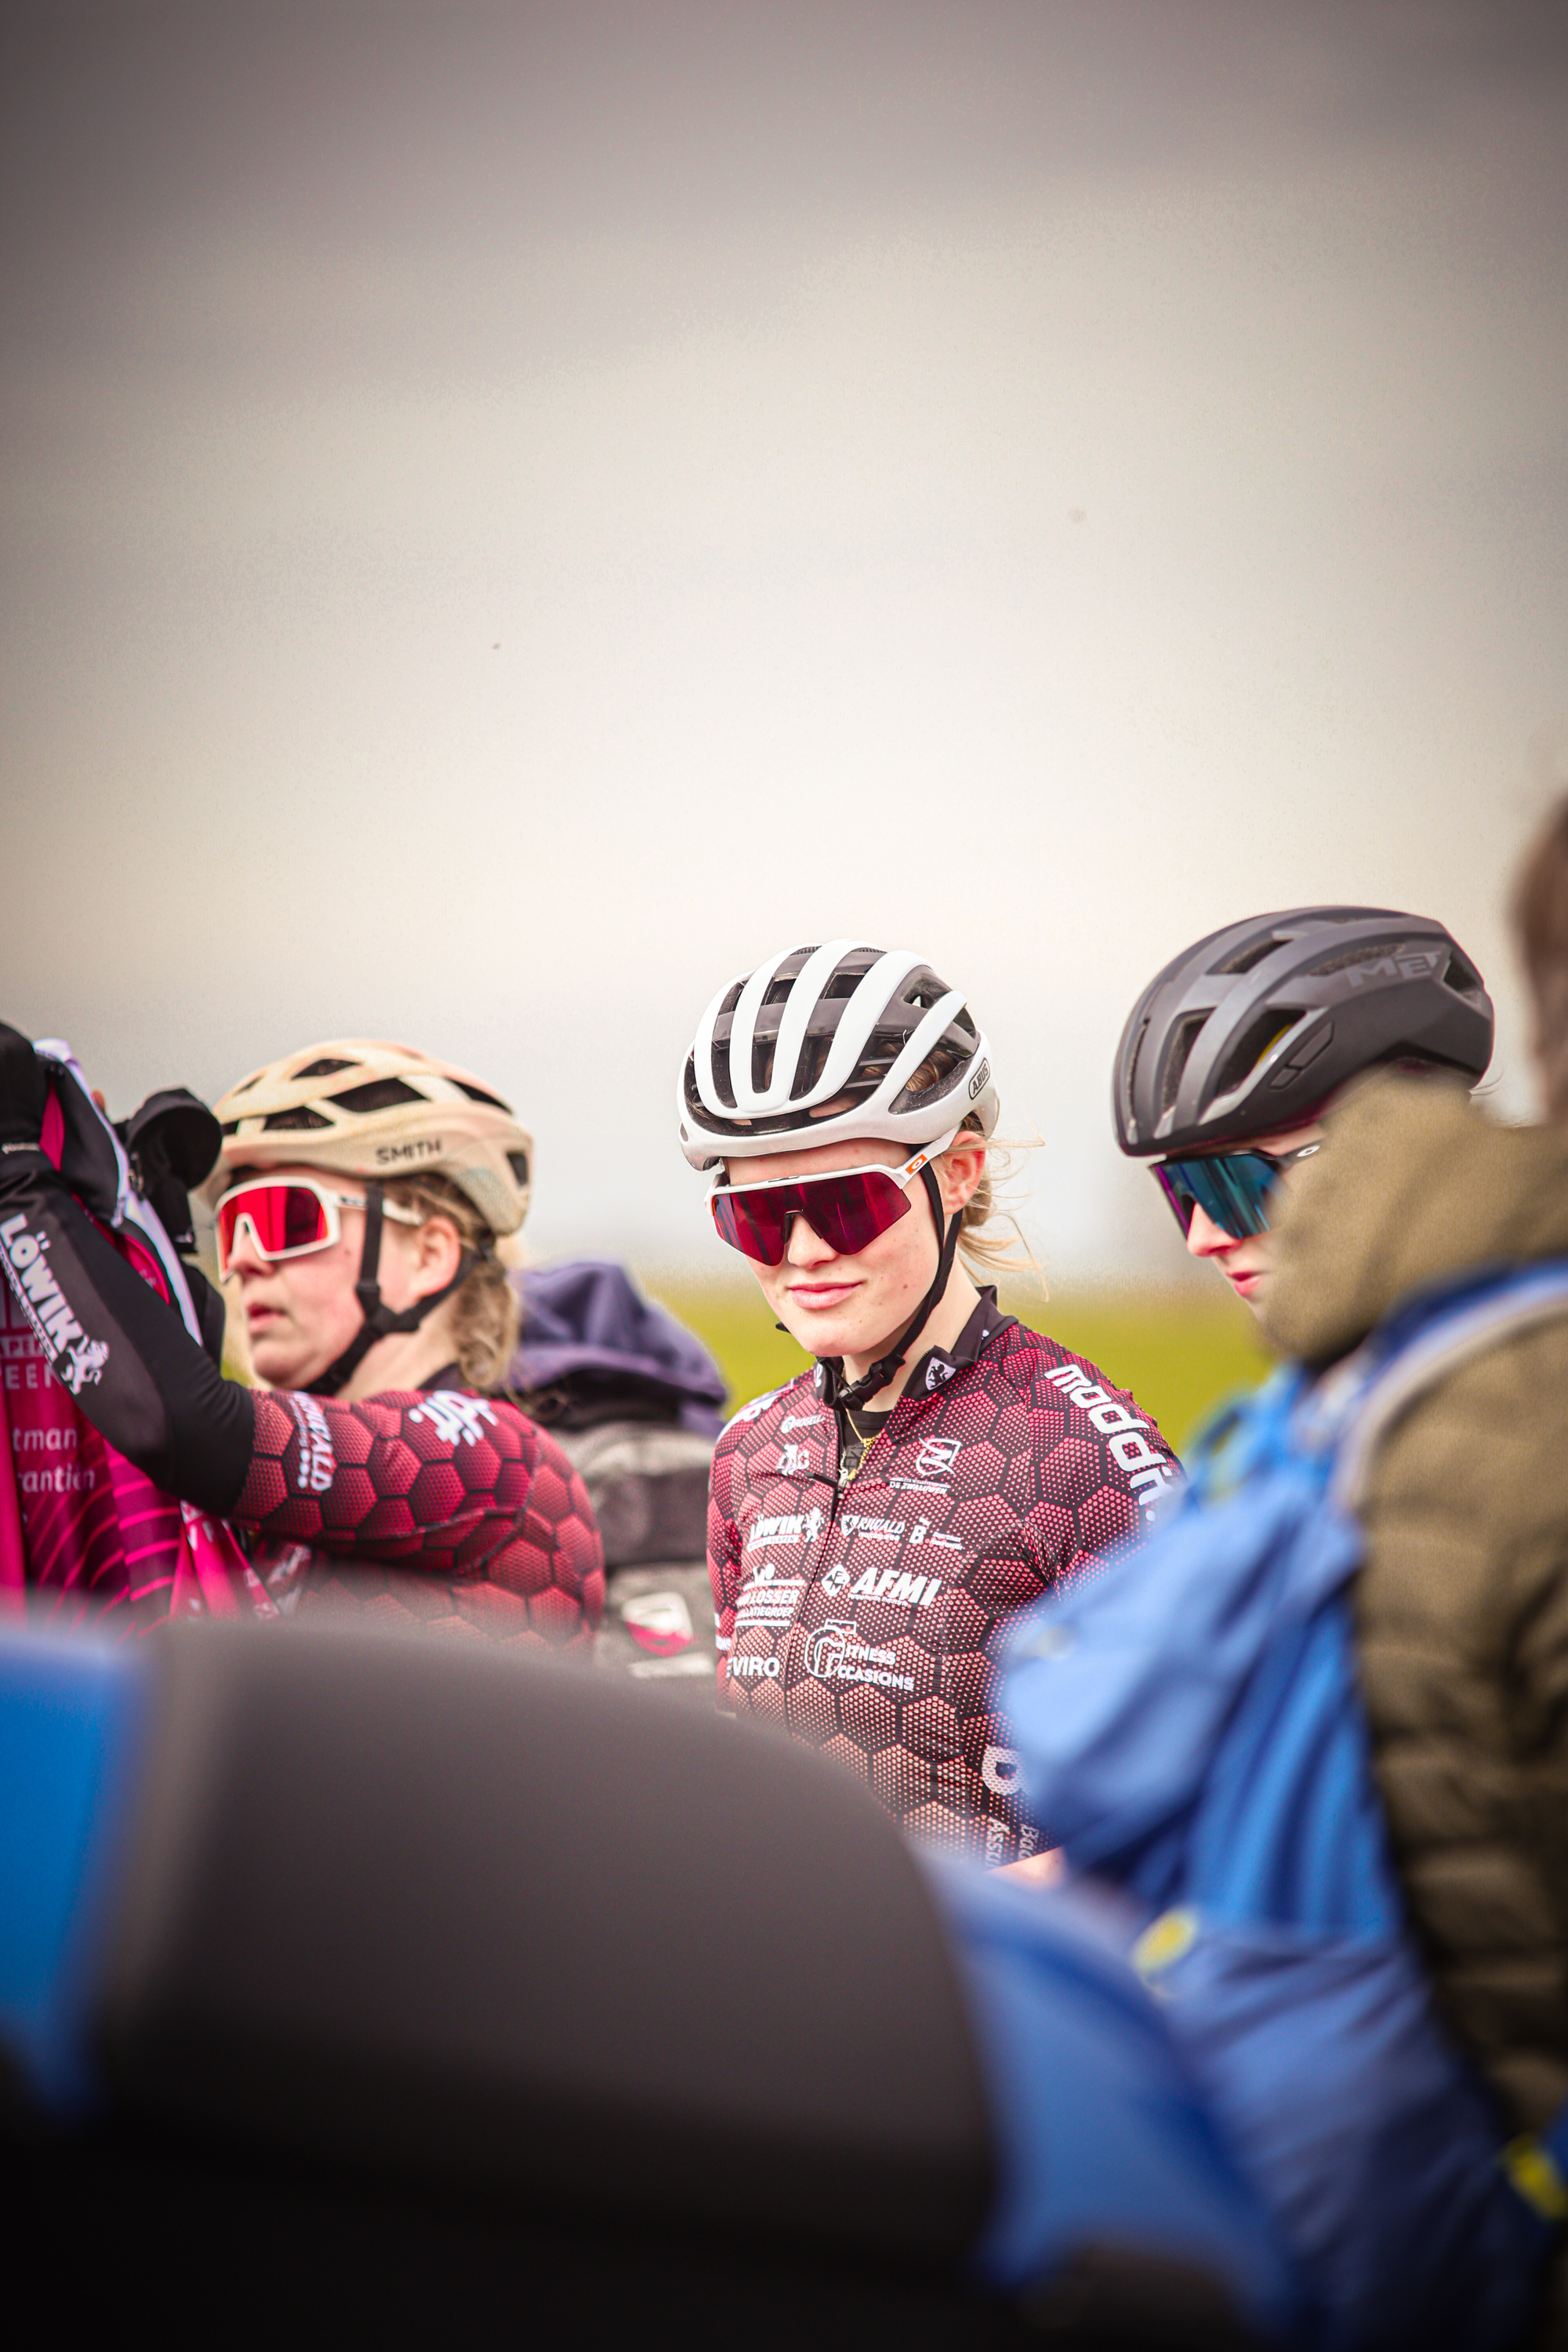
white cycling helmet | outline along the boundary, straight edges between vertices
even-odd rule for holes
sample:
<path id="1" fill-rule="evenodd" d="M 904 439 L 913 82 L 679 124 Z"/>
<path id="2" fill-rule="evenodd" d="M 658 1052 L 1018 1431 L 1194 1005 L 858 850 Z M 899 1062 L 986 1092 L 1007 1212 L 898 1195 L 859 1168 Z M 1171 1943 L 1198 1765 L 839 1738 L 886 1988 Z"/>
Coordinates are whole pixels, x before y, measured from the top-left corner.
<path id="1" fill-rule="evenodd" d="M 678 1085 L 680 1148 L 694 1169 L 710 1170 L 722 1160 L 850 1139 L 879 1138 L 919 1147 L 971 1120 L 984 1138 L 994 1132 L 999 1111 L 987 1042 L 956 992 L 913 950 L 883 950 L 848 939 L 784 950 L 718 992 L 702 1017 Z"/>

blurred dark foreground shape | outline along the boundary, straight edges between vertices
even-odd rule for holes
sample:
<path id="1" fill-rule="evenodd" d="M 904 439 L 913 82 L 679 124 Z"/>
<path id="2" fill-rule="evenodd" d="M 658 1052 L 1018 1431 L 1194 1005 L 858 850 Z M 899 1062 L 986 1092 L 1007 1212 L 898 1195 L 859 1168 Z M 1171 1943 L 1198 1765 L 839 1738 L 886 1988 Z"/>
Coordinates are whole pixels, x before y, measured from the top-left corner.
<path id="1" fill-rule="evenodd" d="M 1086 2225 L 1011 2305 L 961 2284 L 1009 2160 L 951 1927 L 927 1872 L 866 1791 L 798 1747 L 677 1708 L 616 1676 L 354 1630 L 199 1626 L 135 1654 L 10 1635 L 0 1646 L 0 1748 L 11 1804 L 0 1838 L 0 2027 L 15 2058 L 3 2191 L 17 2244 L 70 2318 L 216 2320 L 224 2333 L 284 2326 L 289 2338 L 518 2332 L 595 2344 L 666 2329 L 688 2343 L 992 2345 L 1044 2322 L 1060 2343 L 1221 2346 L 1245 2341 L 1217 2280 L 1173 2249 L 1140 2243 L 1134 2191 L 1122 2233 Z M 1123 1995 L 1080 1928 L 1064 1941 L 1063 2030 L 1082 2042 Z M 1142 2087 L 1152 2141 L 1186 2095 Z M 1171 2179 L 1204 2171 L 1205 2148 L 1176 2133 Z M 1073 2169 L 1093 2182 L 1102 2157 L 1085 2143 Z M 1107 2173 L 1089 2203 L 1124 2193 Z"/>

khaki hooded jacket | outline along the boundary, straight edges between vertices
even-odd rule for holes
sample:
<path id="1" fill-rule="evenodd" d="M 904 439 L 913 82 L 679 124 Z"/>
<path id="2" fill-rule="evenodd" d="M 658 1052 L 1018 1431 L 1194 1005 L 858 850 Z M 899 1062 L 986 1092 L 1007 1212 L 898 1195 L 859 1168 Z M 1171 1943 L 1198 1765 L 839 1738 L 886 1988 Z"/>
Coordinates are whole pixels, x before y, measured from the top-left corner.
<path id="1" fill-rule="evenodd" d="M 1502 1339 L 1419 1395 L 1382 1441 L 1359 1507 L 1367 1543 L 1352 1596 L 1363 1694 L 1397 1866 L 1449 2023 L 1492 2083 L 1515 2129 L 1539 2128 L 1568 2097 L 1568 1314 Z M 1380 1076 L 1361 1083 L 1330 1116 L 1326 1149 L 1299 1169 L 1276 1228 L 1279 1252 L 1261 1324 L 1280 1353 L 1321 1366 L 1342 1357 L 1408 1294 L 1487 1264 L 1568 1258 L 1568 1138 L 1553 1129 L 1500 1128 L 1472 1108 L 1458 1086 Z"/>

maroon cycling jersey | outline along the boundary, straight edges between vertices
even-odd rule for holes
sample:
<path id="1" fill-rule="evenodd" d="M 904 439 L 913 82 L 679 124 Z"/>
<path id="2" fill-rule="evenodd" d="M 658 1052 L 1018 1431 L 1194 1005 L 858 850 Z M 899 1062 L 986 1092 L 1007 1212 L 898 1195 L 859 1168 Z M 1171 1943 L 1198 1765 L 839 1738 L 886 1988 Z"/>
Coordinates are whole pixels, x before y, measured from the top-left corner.
<path id="1" fill-rule="evenodd" d="M 1000 1312 L 987 1290 L 955 1349 L 929 1350 L 848 1484 L 838 1486 L 838 1430 L 820 1367 L 741 1410 L 717 1442 L 710 1493 L 709 1559 L 719 1633 L 721 1705 L 773 1720 L 857 1771 L 910 1832 L 999 1865 L 1035 1850 L 1016 1747 L 997 1706 L 998 1653 L 1009 1622 L 1052 1589 L 1135 1538 L 1175 1473 L 1174 1458 L 1149 1416 L 1086 1360 Z"/>
<path id="2" fill-rule="evenodd" d="M 246 1547 L 269 1601 L 283 1612 L 357 1609 L 384 1622 L 568 1646 L 590 1642 L 603 1612 L 605 1584 L 602 1546 L 585 1488 L 555 1441 L 509 1402 L 447 1389 L 381 1394 L 351 1405 L 286 1391 L 257 1394 L 254 1454 L 231 1521 L 253 1538 Z"/>

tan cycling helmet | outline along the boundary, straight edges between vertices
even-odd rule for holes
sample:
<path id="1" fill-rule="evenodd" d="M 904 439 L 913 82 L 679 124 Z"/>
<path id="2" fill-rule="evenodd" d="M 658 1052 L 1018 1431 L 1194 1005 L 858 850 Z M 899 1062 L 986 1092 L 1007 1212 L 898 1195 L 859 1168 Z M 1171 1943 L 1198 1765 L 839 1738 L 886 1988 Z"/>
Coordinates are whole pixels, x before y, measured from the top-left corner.
<path id="1" fill-rule="evenodd" d="M 461 1188 L 497 1235 L 514 1234 L 526 1216 L 531 1189 L 531 1139 L 505 1103 L 470 1072 L 389 1040 L 334 1039 L 297 1050 L 258 1069 L 232 1088 L 214 1106 L 222 1129 L 221 1162 L 226 1184 L 240 1171 L 299 1162 L 383 1181 L 437 1171 Z"/>

